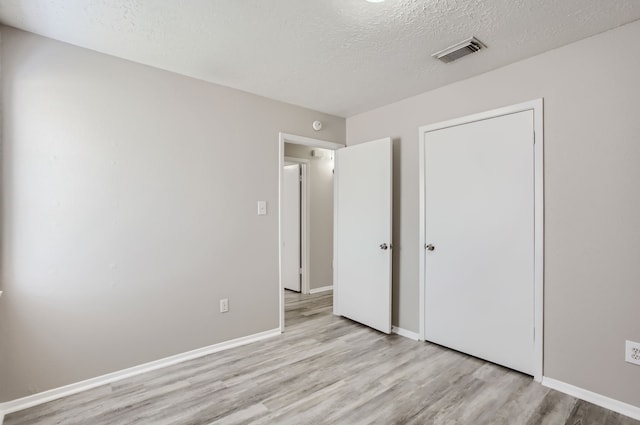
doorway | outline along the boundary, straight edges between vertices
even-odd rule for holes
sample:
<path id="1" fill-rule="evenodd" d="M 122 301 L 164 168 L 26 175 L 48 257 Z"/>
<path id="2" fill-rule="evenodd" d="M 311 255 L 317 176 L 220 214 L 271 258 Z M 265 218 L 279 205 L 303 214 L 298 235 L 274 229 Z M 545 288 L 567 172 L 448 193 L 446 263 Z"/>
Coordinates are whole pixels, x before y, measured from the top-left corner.
<path id="1" fill-rule="evenodd" d="M 542 126 L 542 99 L 420 128 L 420 334 L 422 339 L 440 344 L 531 375 L 539 381 L 542 376 L 543 249 Z"/>
<path id="2" fill-rule="evenodd" d="M 279 257 L 280 279 L 279 291 L 280 297 L 280 330 L 285 331 L 285 305 L 299 305 L 307 299 L 321 298 L 332 299 L 331 291 L 333 282 L 333 195 L 333 152 L 345 145 L 316 139 L 282 133 L 279 136 L 279 172 L 280 180 L 279 203 Z M 287 164 L 295 165 L 291 169 L 300 167 L 299 220 L 286 218 L 294 209 L 286 198 L 287 179 L 292 184 L 285 174 L 285 168 Z M 295 255 L 283 245 L 289 237 L 289 247 L 293 243 L 291 237 L 292 228 L 299 227 L 299 259 L 295 262 Z M 286 290 L 287 285 L 285 279 L 292 280 L 292 273 L 297 273 L 300 282 L 299 291 Z M 295 271 L 295 263 L 299 264 L 299 270 Z M 295 189 L 289 188 L 289 194 Z"/>
<path id="3" fill-rule="evenodd" d="M 333 269 L 333 314 L 356 321 L 387 334 L 391 333 L 392 237 L 392 150 L 393 144 L 391 138 L 387 137 L 346 147 L 339 144 L 280 133 L 280 158 L 279 225 L 280 327 L 283 332 L 285 307 L 282 265 L 282 240 L 283 223 L 282 219 L 283 191 L 283 166 L 285 162 L 285 148 L 287 144 L 326 149 L 335 152 L 335 171 L 333 189 L 333 232 L 328 229 L 324 233 L 333 233 L 333 257 L 329 262 Z"/>
<path id="4" fill-rule="evenodd" d="M 285 164 L 283 172 L 282 214 L 283 257 L 282 272 L 285 288 L 305 294 L 312 294 L 331 290 L 333 286 L 333 230 L 334 164 L 333 151 L 316 147 L 285 143 Z M 299 275 L 300 285 L 295 284 L 294 275 Z M 294 234 L 299 234 L 297 241 L 292 238 Z M 296 258 L 296 249 L 299 245 L 299 256 Z"/>

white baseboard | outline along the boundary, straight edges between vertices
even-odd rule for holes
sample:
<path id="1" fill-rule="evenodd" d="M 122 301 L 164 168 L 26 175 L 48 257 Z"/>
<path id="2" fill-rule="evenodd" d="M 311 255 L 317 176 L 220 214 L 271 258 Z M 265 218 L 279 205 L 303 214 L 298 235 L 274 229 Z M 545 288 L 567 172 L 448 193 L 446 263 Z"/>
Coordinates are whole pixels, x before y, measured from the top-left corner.
<path id="1" fill-rule="evenodd" d="M 410 331 L 394 326 L 392 326 L 392 328 L 391 332 L 398 335 L 414 340 L 419 341 L 420 339 L 418 333 L 417 333 Z"/>
<path id="2" fill-rule="evenodd" d="M 314 294 L 327 291 L 333 290 L 333 286 L 331 285 L 332 286 L 327 286 L 316 288 L 310 290 L 310 294 Z"/>
<path id="3" fill-rule="evenodd" d="M 150 362 L 64 386 L 3 403 L 0 403 L 0 425 L 2 425 L 3 416 L 18 411 L 97 387 L 127 378 L 211 354 L 261 340 L 280 335 L 280 328 L 267 331 L 219 343 Z"/>
<path id="4" fill-rule="evenodd" d="M 640 421 L 640 407 L 631 405 L 579 387 L 547 377 L 543 377 L 542 381 L 542 385 L 580 399 L 616 412 Z"/>

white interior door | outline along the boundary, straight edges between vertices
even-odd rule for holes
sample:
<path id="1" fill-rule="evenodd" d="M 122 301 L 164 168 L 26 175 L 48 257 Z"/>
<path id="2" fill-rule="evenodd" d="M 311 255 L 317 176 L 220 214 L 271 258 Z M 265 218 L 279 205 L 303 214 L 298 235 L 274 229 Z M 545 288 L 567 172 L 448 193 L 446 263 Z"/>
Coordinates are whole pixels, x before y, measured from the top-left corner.
<path id="1" fill-rule="evenodd" d="M 432 246 L 425 249 L 425 336 L 427 340 L 530 374 L 534 373 L 534 160 L 533 111 L 529 110 L 425 133 L 425 242 Z"/>
<path id="2" fill-rule="evenodd" d="M 392 230 L 392 145 L 390 137 L 338 150 L 336 154 L 335 173 L 335 245 L 334 310 L 336 314 L 341 315 L 386 333 L 391 333 L 391 274 L 392 256 L 391 252 Z"/>
<path id="3" fill-rule="evenodd" d="M 282 219 L 282 278 L 284 288 L 299 292 L 301 291 L 301 280 L 300 269 L 301 265 L 300 222 L 300 164 L 284 165 L 283 176 Z"/>

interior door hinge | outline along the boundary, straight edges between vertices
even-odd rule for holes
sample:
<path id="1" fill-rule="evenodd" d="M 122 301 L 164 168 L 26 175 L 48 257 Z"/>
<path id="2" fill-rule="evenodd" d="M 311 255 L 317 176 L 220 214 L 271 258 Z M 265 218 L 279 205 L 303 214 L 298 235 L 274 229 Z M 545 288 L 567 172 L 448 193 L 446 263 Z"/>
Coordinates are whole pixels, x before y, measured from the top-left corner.
<path id="1" fill-rule="evenodd" d="M 299 274 L 302 275 L 303 270 L 301 267 L 299 270 Z"/>

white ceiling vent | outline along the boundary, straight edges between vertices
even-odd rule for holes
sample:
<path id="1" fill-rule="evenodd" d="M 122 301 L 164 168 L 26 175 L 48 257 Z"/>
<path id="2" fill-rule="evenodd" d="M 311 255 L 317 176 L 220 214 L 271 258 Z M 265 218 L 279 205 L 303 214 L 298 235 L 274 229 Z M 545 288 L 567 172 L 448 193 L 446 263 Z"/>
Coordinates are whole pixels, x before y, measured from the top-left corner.
<path id="1" fill-rule="evenodd" d="M 462 57 L 478 51 L 486 47 L 487 46 L 473 36 L 456 44 L 433 54 L 432 56 L 446 63 L 454 61 Z"/>

